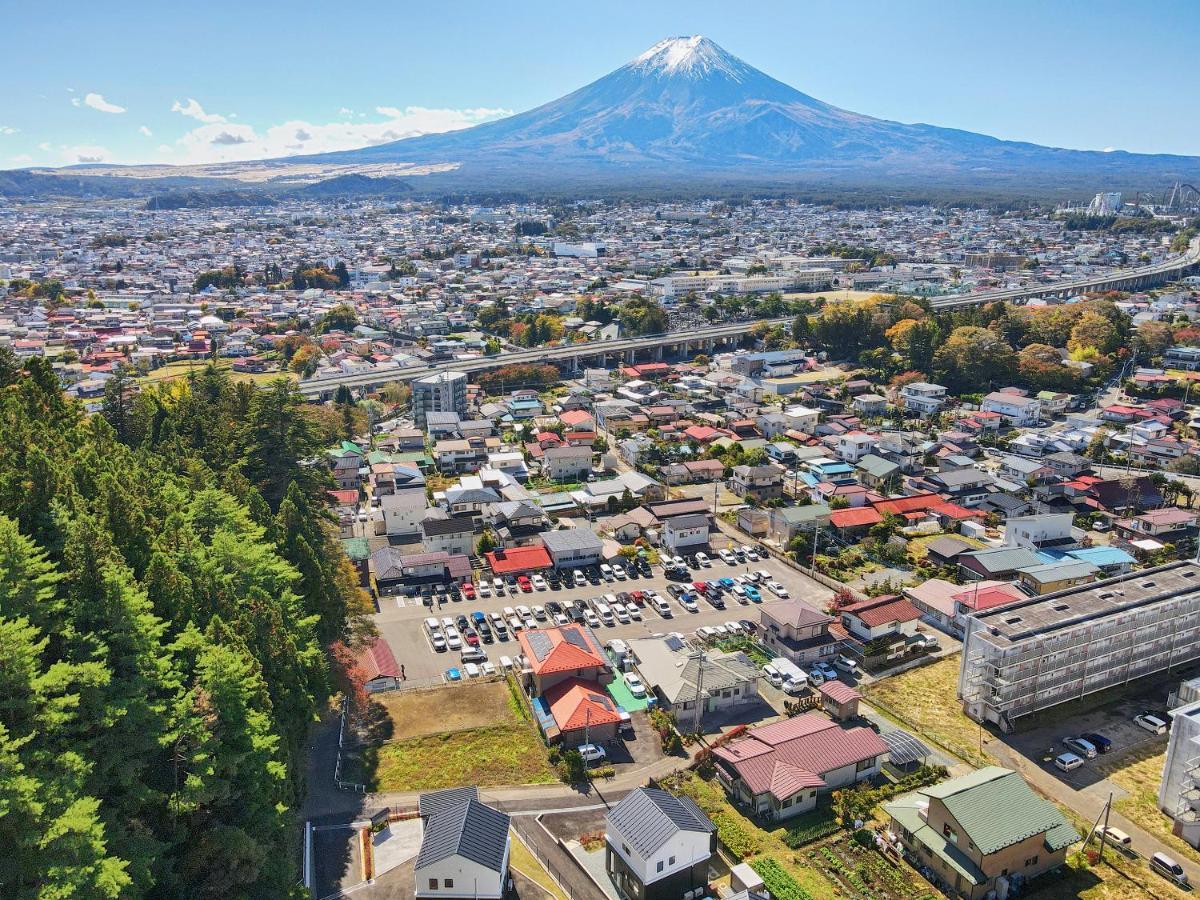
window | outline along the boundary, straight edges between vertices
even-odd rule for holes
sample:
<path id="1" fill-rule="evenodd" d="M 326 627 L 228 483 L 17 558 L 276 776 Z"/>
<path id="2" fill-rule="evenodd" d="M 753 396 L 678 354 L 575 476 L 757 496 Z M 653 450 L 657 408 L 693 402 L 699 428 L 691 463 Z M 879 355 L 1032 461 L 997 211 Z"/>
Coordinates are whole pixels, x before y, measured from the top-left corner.
<path id="1" fill-rule="evenodd" d="M 1037 865 L 1039 859 L 1039 855 L 1035 855 L 1025 861 L 1025 866 L 1026 868 Z"/>
<path id="2" fill-rule="evenodd" d="M 943 824 L 943 836 L 945 837 L 953 843 L 957 843 L 957 832 L 948 822 Z"/>
<path id="3" fill-rule="evenodd" d="M 621 848 L 622 846 L 622 850 L 627 856 L 630 852 L 629 847 L 624 843 L 622 843 Z"/>
<path id="4" fill-rule="evenodd" d="M 793 798 L 786 798 L 782 803 L 780 807 L 785 809 L 790 807 L 793 802 Z"/>
<path id="5" fill-rule="evenodd" d="M 660 860 L 657 862 L 656 871 L 661 873 L 664 869 L 664 862 Z"/>
<path id="6" fill-rule="evenodd" d="M 674 865 L 676 861 L 676 857 L 674 856 L 670 856 L 668 862 L 669 865 Z"/>
<path id="7" fill-rule="evenodd" d="M 872 757 L 859 761 L 856 765 L 856 772 L 860 772 L 874 767 L 876 758 Z"/>
<path id="8" fill-rule="evenodd" d="M 429 890 L 437 890 L 438 886 L 438 882 L 437 878 L 429 878 Z"/>

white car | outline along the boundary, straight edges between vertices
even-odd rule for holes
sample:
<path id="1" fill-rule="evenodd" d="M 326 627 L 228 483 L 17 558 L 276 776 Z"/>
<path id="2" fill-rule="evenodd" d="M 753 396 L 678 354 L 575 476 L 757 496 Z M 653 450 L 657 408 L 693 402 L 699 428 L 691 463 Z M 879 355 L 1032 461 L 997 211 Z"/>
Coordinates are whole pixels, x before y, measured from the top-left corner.
<path id="1" fill-rule="evenodd" d="M 587 764 L 591 765 L 595 763 L 601 762 L 606 759 L 606 752 L 599 746 L 592 744 L 579 745 L 577 749 Z"/>
<path id="2" fill-rule="evenodd" d="M 475 678 L 481 676 L 481 670 L 479 665 L 473 662 L 469 662 L 464 665 L 464 673 L 467 678 Z"/>
<path id="3" fill-rule="evenodd" d="M 496 597 L 499 598 L 505 596 L 505 585 L 504 580 L 498 577 L 493 579 L 492 584 Z"/>
<path id="4" fill-rule="evenodd" d="M 545 607 L 540 605 L 536 605 L 532 607 L 533 617 L 538 621 L 546 621 L 548 617 Z"/>
<path id="5" fill-rule="evenodd" d="M 619 580 L 624 580 L 627 578 L 627 574 L 623 566 L 619 564 L 613 564 L 612 569 L 613 575 Z"/>
<path id="6" fill-rule="evenodd" d="M 430 635 L 431 645 L 436 652 L 442 652 L 446 651 L 448 646 L 446 638 L 439 632 L 437 632 Z"/>
<path id="7" fill-rule="evenodd" d="M 732 588 L 732 592 L 739 602 L 745 602 L 748 598 L 745 587 L 741 584 L 737 584 Z"/>
<path id="8" fill-rule="evenodd" d="M 529 607 L 524 605 L 518 605 L 516 608 L 516 614 L 523 620 L 532 618 L 533 614 Z"/>
<path id="9" fill-rule="evenodd" d="M 496 674 L 496 667 L 491 661 L 485 661 L 481 667 L 483 675 L 488 676 L 492 676 Z"/>
<path id="10" fill-rule="evenodd" d="M 532 584 L 535 590 L 544 591 L 548 589 L 548 585 L 544 577 L 539 574 L 534 574 L 531 579 Z"/>
<path id="11" fill-rule="evenodd" d="M 534 618 L 530 617 L 522 620 L 522 625 L 526 631 L 539 630 L 539 624 Z"/>
<path id="12" fill-rule="evenodd" d="M 611 610 L 621 624 L 629 624 L 631 620 L 629 615 L 624 605 L 619 603 L 611 605 Z"/>
<path id="13" fill-rule="evenodd" d="M 505 623 L 504 617 L 502 616 L 500 612 L 493 611 L 488 614 L 493 627 L 503 627 Z"/>
<path id="14" fill-rule="evenodd" d="M 588 626 L 594 629 L 599 629 L 601 626 L 600 620 L 590 608 L 585 611 L 585 621 L 587 622 Z"/>
<path id="15" fill-rule="evenodd" d="M 671 562 L 674 567 L 680 569 L 687 569 L 688 567 L 686 562 L 682 556 L 676 555 L 671 558 Z"/>
<path id="16" fill-rule="evenodd" d="M 772 577 L 770 573 L 766 570 L 757 570 L 755 574 L 758 576 L 760 583 L 765 583 L 771 581 Z"/>
<path id="17" fill-rule="evenodd" d="M 696 602 L 692 599 L 690 595 L 685 593 L 679 596 L 678 601 L 685 610 L 694 613 L 699 611 Z"/>
<path id="18" fill-rule="evenodd" d="M 701 550 L 695 554 L 696 561 L 699 565 L 706 568 L 711 567 L 711 560 L 709 556 Z"/>
<path id="19" fill-rule="evenodd" d="M 717 637 L 717 632 L 715 628 L 711 626 L 702 626 L 696 630 L 696 637 L 705 643 L 713 640 Z"/>
<path id="20" fill-rule="evenodd" d="M 478 584 L 477 589 L 477 593 L 480 598 L 490 598 L 491 594 L 491 588 L 488 582 L 482 579 Z"/>
<path id="21" fill-rule="evenodd" d="M 743 634 L 743 629 L 739 622 L 730 620 L 724 623 L 724 626 L 731 636 L 732 635 L 736 636 Z"/>
<path id="22" fill-rule="evenodd" d="M 510 606 L 506 606 L 503 610 L 503 614 L 506 619 L 510 619 L 517 614 L 515 609 Z"/>
<path id="23" fill-rule="evenodd" d="M 510 632 L 514 634 L 523 630 L 523 626 L 521 620 L 514 615 L 509 617 L 507 621 Z"/>
<path id="24" fill-rule="evenodd" d="M 658 614 L 664 618 L 672 618 L 672 613 L 671 608 L 667 602 L 662 598 L 657 596 L 652 598 L 651 602 Z"/>
<path id="25" fill-rule="evenodd" d="M 1142 714 L 1134 717 L 1133 721 L 1140 727 L 1154 734 L 1158 735 L 1165 734 L 1169 729 L 1168 723 L 1156 716 L 1149 714 Z"/>
<path id="26" fill-rule="evenodd" d="M 743 545 L 739 548 L 746 558 L 751 561 L 758 561 L 759 557 L 757 552 L 754 548 Z"/>
<path id="27" fill-rule="evenodd" d="M 627 672 L 624 676 L 625 683 L 631 694 L 635 697 L 642 697 L 646 696 L 646 686 L 636 674 Z"/>
<path id="28" fill-rule="evenodd" d="M 576 587 L 582 587 L 586 585 L 587 581 L 586 577 L 582 571 L 578 569 L 575 569 L 573 577 L 573 582 Z"/>
<path id="29" fill-rule="evenodd" d="M 460 650 L 463 645 L 461 637 L 456 627 L 452 625 L 445 629 L 445 640 L 450 650 Z"/>
<path id="30" fill-rule="evenodd" d="M 553 617 L 554 624 L 557 626 L 565 626 L 570 624 L 570 620 L 564 613 L 556 613 Z"/>
<path id="31" fill-rule="evenodd" d="M 499 666 L 503 671 L 514 667 L 512 658 L 502 654 L 499 659 Z"/>
<path id="32" fill-rule="evenodd" d="M 731 565 L 735 565 L 737 561 L 733 553 L 727 549 L 721 549 L 718 554 L 724 563 Z"/>
<path id="33" fill-rule="evenodd" d="M 625 605 L 626 610 L 632 620 L 637 621 L 642 621 L 643 617 L 641 612 L 635 603 L 631 602 Z"/>
<path id="34" fill-rule="evenodd" d="M 768 590 L 777 596 L 784 599 L 788 598 L 789 594 L 787 590 L 782 584 L 777 581 L 772 580 L 765 583 Z"/>

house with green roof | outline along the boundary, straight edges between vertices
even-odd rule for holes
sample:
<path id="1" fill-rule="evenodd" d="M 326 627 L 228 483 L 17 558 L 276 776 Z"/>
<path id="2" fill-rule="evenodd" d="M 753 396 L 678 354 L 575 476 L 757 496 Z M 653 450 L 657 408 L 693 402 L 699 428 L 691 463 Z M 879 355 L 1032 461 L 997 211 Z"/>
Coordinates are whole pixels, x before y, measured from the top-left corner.
<path id="1" fill-rule="evenodd" d="M 1019 773 L 999 767 L 988 767 L 899 797 L 883 806 L 892 823 L 889 829 L 902 845 L 909 862 L 926 870 L 951 896 L 977 900 L 994 891 L 999 897 L 1021 887 L 1024 883 L 1063 865 L 1068 847 L 1082 839 L 1054 804 L 1036 795 Z"/>

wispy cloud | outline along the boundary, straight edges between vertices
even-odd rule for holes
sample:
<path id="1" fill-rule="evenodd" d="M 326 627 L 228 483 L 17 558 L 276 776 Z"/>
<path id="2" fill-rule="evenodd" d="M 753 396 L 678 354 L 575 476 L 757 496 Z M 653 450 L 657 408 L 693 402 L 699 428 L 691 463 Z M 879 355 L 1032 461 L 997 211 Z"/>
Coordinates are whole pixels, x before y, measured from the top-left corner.
<path id="1" fill-rule="evenodd" d="M 10 135 L 18 133 L 19 129 L 9 126 L 4 125 L 0 125 L 0 135 Z"/>
<path id="2" fill-rule="evenodd" d="M 92 92 L 86 94 L 83 102 L 87 106 L 101 112 L 113 114 L 120 114 L 126 112 L 126 108 L 110 102 L 105 99 L 101 94 Z"/>
<path id="3" fill-rule="evenodd" d="M 218 114 L 206 112 L 199 102 L 192 98 L 188 98 L 186 104 L 176 100 L 171 108 L 172 111 L 205 123 L 225 123 L 226 118 Z"/>
<path id="4" fill-rule="evenodd" d="M 428 133 L 437 133 L 461 129 L 513 114 L 511 110 L 499 108 L 436 109 L 412 106 L 402 108 L 382 106 L 375 109 L 384 120 L 375 122 L 342 121 L 324 124 L 293 120 L 271 126 L 262 131 L 243 123 L 231 123 L 221 117 L 201 119 L 205 124 L 191 130 L 176 142 L 178 152 L 171 154 L 172 162 L 201 163 L 252 160 L 303 154 L 315 154 L 375 145 Z M 176 111 L 197 119 L 197 114 L 211 116 L 192 100 L 187 105 L 195 104 L 195 110 L 185 112 L 182 103 Z"/>
<path id="5" fill-rule="evenodd" d="M 141 135 L 148 137 L 152 137 L 153 133 L 149 127 L 145 125 L 141 125 L 138 130 Z"/>

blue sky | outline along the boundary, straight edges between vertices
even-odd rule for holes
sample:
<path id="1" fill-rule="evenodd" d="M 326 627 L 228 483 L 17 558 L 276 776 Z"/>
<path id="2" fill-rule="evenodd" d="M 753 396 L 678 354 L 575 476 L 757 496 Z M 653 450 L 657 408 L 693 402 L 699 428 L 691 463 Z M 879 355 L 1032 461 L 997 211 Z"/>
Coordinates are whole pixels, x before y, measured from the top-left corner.
<path id="1" fill-rule="evenodd" d="M 648 2 L 529 4 L 344 0 L 340 3 L 207 0 L 201 4 L 129 0 L 40 4 L 0 0 L 5 49 L 0 91 L 0 168 L 83 162 L 203 162 L 321 151 L 472 124 L 553 99 L 610 71 L 665 36 L 702 33 L 751 64 L 815 97 L 858 112 L 908 122 L 920 121 L 1057 146 L 1199 155 L 1200 0 L 1148 3 L 968 0 L 957 2 Z"/>

